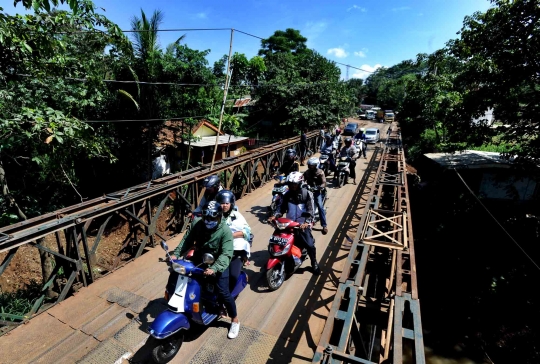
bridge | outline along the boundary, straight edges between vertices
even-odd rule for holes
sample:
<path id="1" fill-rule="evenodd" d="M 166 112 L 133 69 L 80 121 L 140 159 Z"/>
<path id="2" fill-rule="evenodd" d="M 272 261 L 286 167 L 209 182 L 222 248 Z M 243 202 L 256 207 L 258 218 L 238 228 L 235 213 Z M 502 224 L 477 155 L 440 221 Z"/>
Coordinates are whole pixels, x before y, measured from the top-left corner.
<path id="1" fill-rule="evenodd" d="M 0 275 L 5 272 L 18 249 L 38 249 L 54 256 L 56 264 L 43 288 L 43 294 L 26 318 L 0 313 L 0 323 L 11 330 L 0 337 L 0 363 L 145 363 L 149 361 L 146 327 L 165 308 L 163 293 L 168 276 L 167 266 L 162 262 L 163 252 L 155 242 L 166 239 L 170 247 L 175 247 L 181 239 L 185 228 L 187 207 L 195 205 L 202 195 L 198 182 L 211 173 L 221 173 L 226 186 L 241 196 L 237 204 L 249 223 L 255 235 L 250 263 L 245 269 L 250 282 L 237 301 L 241 328 L 239 338 L 227 340 L 228 320 L 222 319 L 210 327 L 191 330 L 172 363 L 276 363 L 294 362 L 331 363 L 425 363 L 414 254 L 414 243 L 407 188 L 406 168 L 399 125 L 383 125 L 381 142 L 369 148 L 367 159 L 359 159 L 356 168 L 359 184 L 349 184 L 337 189 L 330 185 L 327 203 L 329 234 L 323 236 L 318 225 L 314 229 L 318 258 L 322 268 L 321 276 L 313 276 L 309 269 L 301 269 L 286 281 L 278 291 L 269 292 L 262 273 L 267 257 L 267 241 L 273 230 L 265 221 L 270 198 L 272 169 L 275 160 L 281 160 L 285 150 L 298 144 L 299 138 L 287 139 L 217 163 L 213 169 L 203 166 L 143 184 L 0 229 L 0 250 L 5 256 L 0 266 Z M 124 234 L 114 258 L 104 261 L 100 250 L 107 238 L 105 232 L 115 220 L 124 220 Z M 308 134 L 309 147 L 314 150 L 320 143 L 317 131 Z M 45 293 L 51 287 L 57 294 L 55 300 L 46 304 Z"/>

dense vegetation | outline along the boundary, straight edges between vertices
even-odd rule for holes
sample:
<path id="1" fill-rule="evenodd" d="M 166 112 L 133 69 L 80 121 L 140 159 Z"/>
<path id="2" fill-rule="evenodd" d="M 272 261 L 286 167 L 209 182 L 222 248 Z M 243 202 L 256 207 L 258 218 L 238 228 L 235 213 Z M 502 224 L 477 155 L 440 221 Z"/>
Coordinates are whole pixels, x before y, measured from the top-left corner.
<path id="1" fill-rule="evenodd" d="M 194 50 L 187 45 L 188 36 L 179 34 L 177 41 L 162 48 L 159 42 L 159 29 L 165 14 L 157 10 L 149 16 L 142 11 L 131 18 L 132 29 L 137 31 L 129 38 L 88 0 L 67 1 L 57 0 L 25 1 L 21 4 L 35 13 L 26 15 L 9 15 L 0 10 L 0 183 L 2 187 L 0 198 L 0 226 L 56 209 L 107 192 L 126 187 L 150 178 L 155 141 L 166 119 L 181 118 L 187 125 L 195 125 L 202 117 L 217 123 L 222 104 L 227 62 L 226 55 L 211 67 L 206 58 L 210 50 Z M 340 70 L 335 64 L 306 46 L 307 39 L 294 29 L 286 29 L 262 41 L 260 55 L 248 59 L 244 54 L 234 53 L 231 60 L 232 73 L 228 99 L 250 95 L 258 101 L 251 115 L 232 113 L 230 107 L 226 111 L 223 128 L 232 134 L 249 133 L 277 137 L 296 135 L 302 127 L 314 128 L 328 122 L 335 123 L 354 108 L 359 101 L 353 87 L 340 80 Z M 71 11 L 59 11 L 52 7 L 67 2 Z M 178 136 L 179 141 L 188 141 L 194 137 L 189 132 Z M 273 128 L 264 128 L 261 120 L 272 122 Z M 128 122 L 87 122 L 106 120 L 132 120 Z M 137 83 L 123 83 L 114 81 L 137 81 Z"/>

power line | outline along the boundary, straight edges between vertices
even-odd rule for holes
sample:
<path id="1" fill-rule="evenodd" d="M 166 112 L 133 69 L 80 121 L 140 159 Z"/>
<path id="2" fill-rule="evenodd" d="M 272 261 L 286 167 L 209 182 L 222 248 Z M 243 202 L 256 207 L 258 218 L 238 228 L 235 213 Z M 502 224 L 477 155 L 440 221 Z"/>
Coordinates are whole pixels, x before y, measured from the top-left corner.
<path id="1" fill-rule="evenodd" d="M 108 120 L 82 120 L 82 122 L 89 123 L 109 123 L 132 122 L 146 122 L 169 121 L 178 121 L 190 118 L 205 118 L 213 116 L 211 115 L 201 115 L 199 116 L 188 116 L 178 117 L 164 118 L 158 119 L 160 118 L 150 119 L 130 119 Z"/>
<path id="2" fill-rule="evenodd" d="M 528 254 L 510 234 L 489 210 L 476 195 L 468 185 L 460 174 L 457 170 L 456 168 L 453 168 L 456 173 L 468 190 L 492 218 L 506 234 L 518 248 L 519 248 L 538 270 L 540 270 L 540 266 L 536 263 L 532 257 L 528 255 Z"/>

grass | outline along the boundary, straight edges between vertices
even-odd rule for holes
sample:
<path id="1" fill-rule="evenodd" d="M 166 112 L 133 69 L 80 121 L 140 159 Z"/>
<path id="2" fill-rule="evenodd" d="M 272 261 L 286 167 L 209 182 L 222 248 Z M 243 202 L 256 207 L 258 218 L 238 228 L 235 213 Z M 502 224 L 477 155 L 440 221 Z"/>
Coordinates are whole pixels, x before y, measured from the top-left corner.
<path id="1" fill-rule="evenodd" d="M 14 292 L 0 292 L 0 313 L 4 313 L 23 317 L 30 312 L 34 303 L 42 294 L 41 289 L 41 285 L 34 281 L 23 289 L 19 289 Z M 0 320 L 9 321 L 14 321 L 17 319 L 10 317 L 0 317 Z"/>

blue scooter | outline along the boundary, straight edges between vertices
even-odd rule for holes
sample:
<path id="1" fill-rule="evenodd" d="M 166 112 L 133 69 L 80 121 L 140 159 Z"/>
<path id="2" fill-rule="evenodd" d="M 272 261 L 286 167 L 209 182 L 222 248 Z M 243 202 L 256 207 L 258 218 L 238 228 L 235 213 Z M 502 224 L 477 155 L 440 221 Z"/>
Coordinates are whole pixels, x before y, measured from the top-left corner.
<path id="1" fill-rule="evenodd" d="M 207 326 L 220 316 L 224 309 L 223 304 L 217 302 L 217 289 L 215 279 L 203 276 L 204 269 L 199 267 L 203 264 L 207 266 L 213 264 L 215 260 L 211 254 L 205 253 L 201 264 L 195 266 L 190 260 L 172 260 L 169 254 L 167 244 L 162 240 L 161 246 L 167 254 L 170 274 L 166 287 L 165 299 L 168 303 L 168 309 L 160 313 L 148 328 L 152 342 L 152 357 L 155 363 L 167 363 L 177 354 L 184 340 L 184 330 L 188 330 L 193 323 Z M 235 299 L 247 284 L 247 275 L 242 271 L 231 294 Z M 189 252 L 186 256 L 190 256 Z"/>

